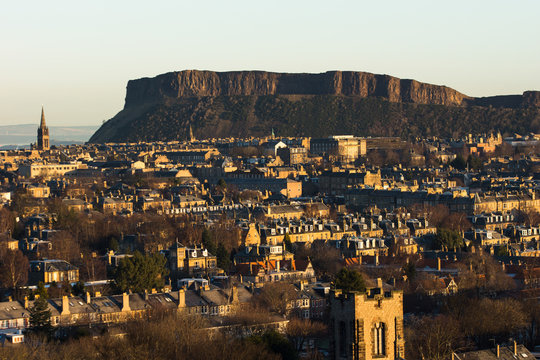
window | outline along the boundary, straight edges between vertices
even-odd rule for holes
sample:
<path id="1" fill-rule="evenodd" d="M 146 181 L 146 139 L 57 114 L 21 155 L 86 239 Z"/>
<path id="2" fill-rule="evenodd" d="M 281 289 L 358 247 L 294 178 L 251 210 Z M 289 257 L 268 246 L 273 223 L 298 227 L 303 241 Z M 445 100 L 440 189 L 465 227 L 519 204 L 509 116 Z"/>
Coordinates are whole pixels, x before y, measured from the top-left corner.
<path id="1" fill-rule="evenodd" d="M 374 326 L 372 330 L 373 334 L 373 355 L 376 356 L 384 356 L 386 355 L 385 346 L 385 324 L 381 322 L 379 322 L 374 324 Z"/>
<path id="2" fill-rule="evenodd" d="M 339 324 L 339 355 L 342 357 L 346 357 L 347 355 L 346 349 L 347 351 L 346 325 L 344 321 L 340 321 Z"/>

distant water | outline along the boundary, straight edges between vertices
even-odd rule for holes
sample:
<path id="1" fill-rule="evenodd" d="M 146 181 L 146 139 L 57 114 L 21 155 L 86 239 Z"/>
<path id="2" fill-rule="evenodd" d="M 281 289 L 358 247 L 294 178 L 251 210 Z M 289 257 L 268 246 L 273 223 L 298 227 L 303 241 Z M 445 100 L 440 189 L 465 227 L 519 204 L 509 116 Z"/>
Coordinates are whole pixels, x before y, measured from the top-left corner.
<path id="1" fill-rule="evenodd" d="M 37 124 L 24 124 L 22 125 L 14 125 L 0 126 L 0 148 L 6 148 L 9 144 L 9 148 L 24 147 L 29 147 L 30 143 L 35 143 L 37 139 Z M 49 133 L 51 141 L 51 145 L 79 144 L 87 141 L 99 127 L 98 125 L 94 126 L 49 126 Z"/>

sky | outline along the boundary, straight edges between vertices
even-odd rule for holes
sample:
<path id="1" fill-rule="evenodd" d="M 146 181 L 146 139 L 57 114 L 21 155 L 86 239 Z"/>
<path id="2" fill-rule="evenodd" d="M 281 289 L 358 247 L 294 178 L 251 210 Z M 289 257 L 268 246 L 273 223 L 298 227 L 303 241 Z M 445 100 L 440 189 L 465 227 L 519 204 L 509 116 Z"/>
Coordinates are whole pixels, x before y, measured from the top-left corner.
<path id="1" fill-rule="evenodd" d="M 526 90 L 540 90 L 540 0 L 470 0 L 436 1 L 432 0 L 326 1 L 277 0 L 269 1 L 178 0 L 172 1 L 102 0 L 84 1 L 14 1 L 0 0 L 0 125 L 38 123 L 43 104 L 48 125 L 64 126 L 97 125 L 112 117 L 122 109 L 128 80 L 188 69 L 223 71 L 236 70 L 262 70 L 280 72 L 322 72 L 332 70 L 364 71 L 448 86 L 471 96 L 519 94 Z"/>

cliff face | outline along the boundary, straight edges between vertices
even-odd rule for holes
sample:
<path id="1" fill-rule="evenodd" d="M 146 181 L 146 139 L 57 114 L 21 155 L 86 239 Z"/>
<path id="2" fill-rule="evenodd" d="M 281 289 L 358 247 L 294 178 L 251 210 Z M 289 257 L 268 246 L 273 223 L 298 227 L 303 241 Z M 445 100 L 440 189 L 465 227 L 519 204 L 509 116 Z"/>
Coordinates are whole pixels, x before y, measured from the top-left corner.
<path id="1" fill-rule="evenodd" d="M 146 78 L 128 81 L 126 101 L 126 107 L 147 103 L 154 103 L 188 97 L 245 96 L 292 95 L 333 95 L 354 96 L 362 98 L 375 96 L 383 98 L 393 102 L 403 102 L 423 104 L 452 105 L 461 105 L 464 99 L 470 98 L 450 88 L 418 82 L 414 80 L 403 80 L 390 76 L 359 72 L 335 71 L 318 74 L 305 74 L 273 73 L 257 71 L 225 72 L 220 73 L 207 71 L 186 70 L 186 71 L 168 73 L 152 78 Z"/>
<path id="2" fill-rule="evenodd" d="M 310 136 L 321 137 L 339 133 L 348 133 L 360 136 L 460 136 L 467 133 L 488 132 L 494 130 L 511 133 L 540 132 L 540 91 L 528 91 L 521 95 L 516 95 L 473 98 L 447 87 L 362 72 L 347 72 L 335 71 L 318 74 L 273 73 L 258 71 L 221 72 L 187 70 L 163 74 L 156 77 L 128 81 L 125 108 L 100 128 L 91 138 L 90 142 L 108 142 L 168 140 L 186 140 L 191 125 L 197 137 L 260 136 L 269 134 L 272 128 L 281 136 Z"/>

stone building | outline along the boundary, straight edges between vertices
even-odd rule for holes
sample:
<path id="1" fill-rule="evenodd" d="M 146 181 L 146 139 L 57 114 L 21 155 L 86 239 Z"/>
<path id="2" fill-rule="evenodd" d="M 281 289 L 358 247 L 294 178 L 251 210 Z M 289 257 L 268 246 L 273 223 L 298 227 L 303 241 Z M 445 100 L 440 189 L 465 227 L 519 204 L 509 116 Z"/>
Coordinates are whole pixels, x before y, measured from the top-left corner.
<path id="1" fill-rule="evenodd" d="M 331 359 L 362 359 L 366 360 L 377 359 L 400 359 L 404 357 L 403 303 L 403 295 L 401 291 L 394 290 L 390 286 L 383 283 L 381 279 L 377 279 L 376 285 L 367 289 L 365 293 L 355 292 L 343 293 L 339 290 L 333 290 L 330 294 L 330 315 Z"/>
<path id="2" fill-rule="evenodd" d="M 366 143 L 365 139 L 360 139 L 351 135 L 341 135 L 339 136 L 332 136 L 328 138 L 311 139 L 310 149 L 311 153 L 318 155 L 326 155 L 333 160 L 344 162 L 353 162 L 361 155 L 366 155 Z"/>

